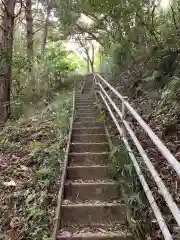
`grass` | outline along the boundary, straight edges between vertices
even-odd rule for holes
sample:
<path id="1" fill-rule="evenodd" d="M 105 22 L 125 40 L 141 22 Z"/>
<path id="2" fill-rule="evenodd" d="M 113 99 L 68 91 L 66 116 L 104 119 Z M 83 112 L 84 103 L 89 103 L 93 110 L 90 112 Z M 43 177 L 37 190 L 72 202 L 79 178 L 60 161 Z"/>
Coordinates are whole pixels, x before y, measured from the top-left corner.
<path id="1" fill-rule="evenodd" d="M 147 200 L 143 191 L 137 175 L 128 153 L 126 149 L 123 145 L 117 147 L 113 147 L 112 151 L 111 151 L 109 156 L 111 164 L 111 174 L 114 180 L 118 181 L 119 183 L 126 206 L 127 214 L 127 218 L 128 224 L 133 232 L 137 238 L 143 239 L 147 239 L 149 235 L 150 227 L 150 221 L 148 224 L 148 210 L 149 212 Z"/>
<path id="2" fill-rule="evenodd" d="M 27 117 L 22 117 L 15 122 L 9 122 L 0 134 L 0 202 L 1 206 L 0 211 L 0 239 L 16 240 L 27 239 L 47 240 L 51 238 L 53 226 L 53 219 L 55 214 L 58 186 L 58 182 L 63 162 L 68 135 L 69 121 L 72 109 L 72 88 L 68 90 L 63 90 L 58 94 L 53 102 L 41 111 Z"/>

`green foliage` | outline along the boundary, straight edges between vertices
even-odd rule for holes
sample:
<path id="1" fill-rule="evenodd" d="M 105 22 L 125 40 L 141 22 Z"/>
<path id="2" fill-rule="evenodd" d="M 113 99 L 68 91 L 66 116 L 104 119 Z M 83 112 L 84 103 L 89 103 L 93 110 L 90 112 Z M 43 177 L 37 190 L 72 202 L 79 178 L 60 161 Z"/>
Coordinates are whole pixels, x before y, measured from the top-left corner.
<path id="1" fill-rule="evenodd" d="M 45 54 L 44 59 L 44 64 L 46 67 L 47 74 L 49 72 L 54 75 L 52 76 L 56 79 L 59 77 L 67 75 L 67 74 L 76 70 L 78 66 L 75 62 L 71 63 L 71 59 L 68 58 L 68 52 L 64 50 L 65 51 L 60 50 L 60 47 L 62 46 L 58 46 L 57 44 L 53 46 L 49 46 Z"/>
<path id="2" fill-rule="evenodd" d="M 124 173 L 123 173 L 126 167 L 130 162 L 129 156 L 127 151 L 126 150 L 123 146 L 119 146 L 121 147 L 114 147 L 114 148 L 111 152 L 109 157 L 112 162 L 112 167 L 111 172 L 114 179 L 117 180 L 119 179 L 119 175 L 124 175 Z"/>
<path id="3" fill-rule="evenodd" d="M 28 111 L 34 108 L 44 107 L 44 105 L 47 105 L 54 96 L 59 88 L 62 88 L 65 83 L 65 79 L 67 79 L 68 74 L 75 73 L 79 66 L 75 61 L 72 61 L 71 55 L 61 44 L 57 43 L 55 44 L 49 43 L 45 55 L 34 58 L 33 68 L 33 72 L 31 75 L 28 70 L 28 61 L 25 57 L 18 54 L 13 56 L 13 75 L 12 98 L 12 105 L 11 107 L 12 111 L 13 119 L 17 119 Z M 72 82 L 68 84 L 72 84 Z"/>
<path id="4" fill-rule="evenodd" d="M 127 219 L 130 226 L 132 230 L 136 234 L 137 238 L 138 236 L 145 237 L 144 234 L 148 232 L 146 228 L 146 213 L 147 209 L 146 204 L 146 199 L 144 196 L 140 182 L 134 167 L 131 161 L 128 153 L 126 149 L 123 145 L 119 145 L 121 146 L 115 147 L 113 148 L 109 156 L 111 164 L 111 174 L 113 178 L 117 181 L 119 181 L 120 187 L 122 191 L 123 196 L 126 203 L 127 211 Z M 144 231 L 142 228 L 145 227 Z"/>
<path id="5" fill-rule="evenodd" d="M 171 77 L 169 83 L 163 90 L 161 100 L 158 105 L 155 112 L 153 113 L 157 116 L 160 116 L 164 124 L 176 124 L 179 122 L 180 116 L 180 79 L 176 77 Z"/>
<path id="6" fill-rule="evenodd" d="M 71 115 L 72 107 L 72 87 L 67 91 L 63 89 L 56 98 L 54 102 L 37 112 L 27 118 L 23 117 L 16 121 L 7 123 L 6 127 L 0 132 L 0 151 L 1 161 L 0 165 L 1 169 L 0 178 L 1 178 L 0 193 L 1 204 L 0 217 L 1 233 L 0 237 L 3 239 L 14 239 L 15 232 L 18 239 L 28 239 L 51 240 L 53 221 L 55 212 L 57 197 L 58 185 L 57 183 L 64 159 L 65 149 L 68 137 L 69 120 Z"/>

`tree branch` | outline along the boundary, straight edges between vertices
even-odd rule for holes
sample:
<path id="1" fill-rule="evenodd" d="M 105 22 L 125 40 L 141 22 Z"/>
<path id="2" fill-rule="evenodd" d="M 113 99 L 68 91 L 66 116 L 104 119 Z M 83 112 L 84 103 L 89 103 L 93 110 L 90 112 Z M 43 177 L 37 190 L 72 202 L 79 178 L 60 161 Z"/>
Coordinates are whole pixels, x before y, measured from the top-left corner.
<path id="1" fill-rule="evenodd" d="M 176 31 L 177 36 L 179 37 L 180 36 L 177 24 L 174 10 L 172 5 L 170 5 L 170 7 L 172 12 L 172 16 L 174 24 Z"/>
<path id="2" fill-rule="evenodd" d="M 21 14 L 23 5 L 23 1 L 21 0 L 20 1 L 20 8 L 17 14 L 15 15 L 14 16 L 14 20 L 16 18 Z"/>
<path id="3" fill-rule="evenodd" d="M 143 20 L 142 19 L 138 12 L 136 12 L 136 15 L 139 19 L 143 26 L 147 29 L 151 36 L 153 36 L 156 42 L 159 46 L 161 45 L 158 38 L 157 37 L 153 29 L 150 28 L 147 23 Z"/>
<path id="4" fill-rule="evenodd" d="M 156 7 L 156 6 L 155 4 L 152 10 L 151 16 L 151 20 L 152 26 L 154 29 L 154 14 Z"/>
<path id="5" fill-rule="evenodd" d="M 101 42 L 99 38 L 98 40 L 98 37 L 94 36 L 96 35 L 91 32 L 92 31 L 88 31 L 88 30 L 83 28 L 78 24 L 77 23 L 75 24 L 81 32 L 86 33 L 88 34 L 102 46 L 104 47 L 102 42 Z"/>
<path id="6" fill-rule="evenodd" d="M 44 27 L 43 25 L 42 27 L 33 32 L 33 36 L 34 35 L 41 30 L 45 28 Z"/>

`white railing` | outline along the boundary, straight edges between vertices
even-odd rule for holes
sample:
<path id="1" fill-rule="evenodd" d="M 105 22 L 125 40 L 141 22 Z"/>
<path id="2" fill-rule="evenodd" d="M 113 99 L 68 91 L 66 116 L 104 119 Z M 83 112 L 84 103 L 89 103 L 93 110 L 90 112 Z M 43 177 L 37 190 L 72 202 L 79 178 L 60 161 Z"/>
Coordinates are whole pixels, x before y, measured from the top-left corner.
<path id="1" fill-rule="evenodd" d="M 149 187 L 142 172 L 137 160 L 136 159 L 126 137 L 125 131 L 129 132 L 129 135 L 133 141 L 146 165 L 154 180 L 159 190 L 176 221 L 180 227 L 180 210 L 174 201 L 172 197 L 159 175 L 154 166 L 147 155 L 129 124 L 125 118 L 125 112 L 128 111 L 132 116 L 139 124 L 142 129 L 147 133 L 149 137 L 157 148 L 172 167 L 176 172 L 179 177 L 180 175 L 180 164 L 167 148 L 158 137 L 133 108 L 128 102 L 124 96 L 123 96 L 115 89 L 101 76 L 97 73 L 94 73 L 94 87 L 96 94 L 98 94 L 103 101 L 109 112 L 121 136 L 121 138 L 128 152 L 136 171 L 138 175 L 143 188 L 158 222 L 163 235 L 166 240 L 173 239 L 158 206 L 157 205 L 152 192 Z M 111 98 L 106 91 L 103 86 L 107 87 L 117 98 L 121 100 L 121 110 L 119 109 Z M 121 120 L 119 124 L 113 112 L 114 111 L 117 113 Z"/>

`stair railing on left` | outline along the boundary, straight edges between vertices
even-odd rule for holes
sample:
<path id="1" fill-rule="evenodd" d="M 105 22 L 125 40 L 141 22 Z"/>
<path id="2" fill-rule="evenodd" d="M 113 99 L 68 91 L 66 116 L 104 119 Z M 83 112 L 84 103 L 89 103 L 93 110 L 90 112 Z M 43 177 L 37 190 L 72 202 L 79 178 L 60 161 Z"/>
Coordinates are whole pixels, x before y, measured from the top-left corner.
<path id="1" fill-rule="evenodd" d="M 179 227 L 180 225 L 180 211 L 164 183 L 155 168 L 151 161 L 135 134 L 130 125 L 126 120 L 125 116 L 125 112 L 128 111 L 132 116 L 139 124 L 140 128 L 144 130 L 147 134 L 153 143 L 160 152 L 176 172 L 178 177 L 180 174 L 180 164 L 158 137 L 139 115 L 126 99 L 128 99 L 123 96 L 114 88 L 98 73 L 94 73 L 94 88 L 96 95 L 100 97 L 105 105 L 119 132 L 122 140 L 128 152 L 138 176 L 148 200 L 153 211 L 163 235 L 166 240 L 172 240 L 173 238 L 170 232 L 161 212 L 156 202 L 152 192 L 149 187 L 142 172 L 138 162 L 130 146 L 127 138 L 125 132 L 128 132 L 142 158 L 153 178 L 159 190 L 176 221 Z M 108 88 L 111 93 L 115 97 L 121 101 L 121 111 L 109 95 L 106 90 Z M 121 119 L 119 122 L 113 113 L 115 111 Z"/>
<path id="2" fill-rule="evenodd" d="M 64 163 L 62 169 L 60 181 L 60 185 L 58 193 L 57 201 L 57 205 L 55 213 L 54 223 L 54 227 L 52 236 L 52 240 L 57 240 L 57 237 L 61 222 L 61 208 L 63 200 L 64 192 L 64 188 L 66 177 L 68 162 L 68 156 L 70 149 L 70 145 L 72 134 L 72 128 L 75 116 L 75 84 L 74 84 L 72 100 L 72 115 L 70 119 L 69 126 L 69 131 L 67 145 L 65 153 Z"/>

